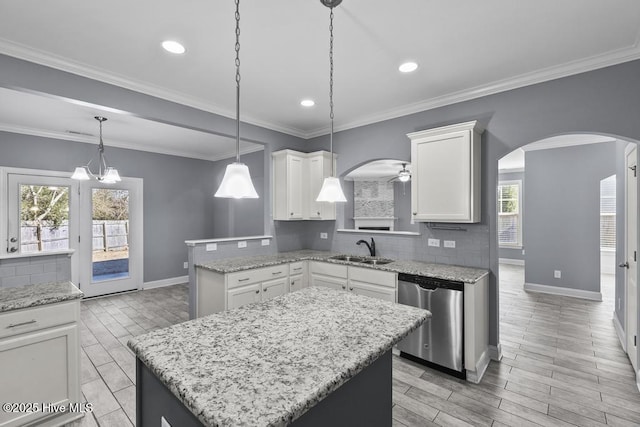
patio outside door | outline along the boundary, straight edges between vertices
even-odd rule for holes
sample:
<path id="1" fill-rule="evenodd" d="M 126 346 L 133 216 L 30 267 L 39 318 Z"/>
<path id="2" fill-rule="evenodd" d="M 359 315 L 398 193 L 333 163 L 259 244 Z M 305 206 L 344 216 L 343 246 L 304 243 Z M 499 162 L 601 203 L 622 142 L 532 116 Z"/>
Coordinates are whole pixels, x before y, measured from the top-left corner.
<path id="1" fill-rule="evenodd" d="M 82 182 L 80 188 L 81 235 L 80 246 L 80 288 L 87 297 L 103 295 L 138 289 L 142 289 L 143 280 L 142 179 L 123 178 L 121 182 L 113 184 L 104 184 L 93 181 Z"/>

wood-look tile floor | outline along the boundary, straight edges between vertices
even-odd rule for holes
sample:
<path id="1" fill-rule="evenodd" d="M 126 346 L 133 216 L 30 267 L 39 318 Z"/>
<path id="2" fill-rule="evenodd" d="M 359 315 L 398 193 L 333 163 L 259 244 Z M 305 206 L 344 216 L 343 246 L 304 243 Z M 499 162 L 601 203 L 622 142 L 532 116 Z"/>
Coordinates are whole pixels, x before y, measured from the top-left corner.
<path id="1" fill-rule="evenodd" d="M 593 302 L 572 298 L 524 292 L 522 288 L 524 281 L 523 267 L 500 265 L 500 333 L 503 350 L 502 363 L 492 362 L 480 385 L 473 385 L 399 358 L 394 358 L 394 421 L 397 425 L 420 426 L 440 425 L 445 426 L 481 425 L 486 426 L 536 426 L 595 426 L 599 425 L 640 426 L 640 396 L 629 360 L 621 348 L 612 323 L 613 303 L 613 285 L 603 286 L 603 302 Z"/>
<path id="2" fill-rule="evenodd" d="M 476 385 L 461 381 L 418 364 L 394 356 L 393 387 L 393 426 L 459 426 L 472 425 L 491 426 L 573 425 L 588 426 L 599 425 L 640 426 L 640 394 L 635 387 L 631 365 L 620 347 L 612 324 L 613 298 L 606 291 L 603 303 L 523 292 L 523 268 L 501 265 L 500 324 L 503 359 L 501 363 L 492 362 L 481 384 Z M 169 287 L 91 300 L 82 302 L 81 346 L 82 390 L 85 399 L 95 404 L 95 412 L 86 416 L 73 426 L 129 426 L 135 424 L 135 358 L 125 344 L 130 336 L 187 320 L 187 285 Z"/>

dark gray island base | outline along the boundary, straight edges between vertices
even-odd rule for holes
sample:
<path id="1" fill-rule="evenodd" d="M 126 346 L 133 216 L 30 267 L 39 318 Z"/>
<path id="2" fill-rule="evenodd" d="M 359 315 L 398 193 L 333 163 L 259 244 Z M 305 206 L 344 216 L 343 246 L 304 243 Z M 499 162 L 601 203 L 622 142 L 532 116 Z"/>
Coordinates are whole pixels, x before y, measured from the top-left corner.
<path id="1" fill-rule="evenodd" d="M 290 425 L 295 427 L 358 426 L 386 427 L 392 425 L 392 351 L 388 351 L 376 361 L 325 398 Z M 150 426 L 158 427 L 163 416 L 172 427 L 200 427 L 204 426 L 153 374 L 141 361 L 137 358 L 137 411 L 136 426 Z"/>
<path id="2" fill-rule="evenodd" d="M 132 338 L 128 344 L 137 357 L 137 425 L 158 427 L 162 416 L 172 427 L 197 426 L 329 426 L 352 425 L 391 426 L 392 386 L 391 348 L 430 317 L 429 311 L 327 288 L 311 287 L 265 301 L 218 313 Z"/>

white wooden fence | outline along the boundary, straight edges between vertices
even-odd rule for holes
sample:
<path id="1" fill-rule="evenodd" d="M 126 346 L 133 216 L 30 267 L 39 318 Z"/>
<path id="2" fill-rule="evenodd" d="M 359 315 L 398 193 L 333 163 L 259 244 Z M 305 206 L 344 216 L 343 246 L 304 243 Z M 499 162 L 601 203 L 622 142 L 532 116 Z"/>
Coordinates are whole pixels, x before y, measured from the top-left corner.
<path id="1" fill-rule="evenodd" d="M 36 222 L 23 221 L 21 227 L 21 251 L 24 253 L 32 252 L 65 250 L 69 248 L 69 228 L 66 221 L 58 227 L 51 227 L 45 224 L 39 226 Z M 93 251 L 101 251 L 122 250 L 128 248 L 128 240 L 129 222 L 125 220 L 115 221 L 103 221 L 94 220 L 92 229 L 93 239 Z"/>

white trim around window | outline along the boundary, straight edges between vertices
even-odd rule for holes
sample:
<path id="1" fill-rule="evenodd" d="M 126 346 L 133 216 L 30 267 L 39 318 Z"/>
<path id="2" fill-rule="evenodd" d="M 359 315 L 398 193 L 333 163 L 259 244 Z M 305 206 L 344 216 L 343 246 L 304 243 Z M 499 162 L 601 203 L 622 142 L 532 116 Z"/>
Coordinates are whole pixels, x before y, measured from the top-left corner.
<path id="1" fill-rule="evenodd" d="M 523 249 L 522 230 L 522 180 L 507 180 L 505 181 L 499 181 L 497 192 L 497 207 L 496 205 L 498 216 L 498 238 L 499 248 L 510 249 Z M 517 186 L 517 212 L 511 213 L 506 212 L 504 213 L 500 212 L 500 202 L 507 199 L 501 198 L 500 186 Z M 512 243 L 500 242 L 500 217 L 505 217 L 507 216 L 513 216 L 517 217 L 516 228 L 516 237 L 517 241 Z"/>

